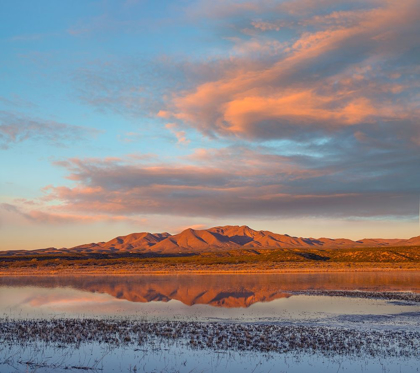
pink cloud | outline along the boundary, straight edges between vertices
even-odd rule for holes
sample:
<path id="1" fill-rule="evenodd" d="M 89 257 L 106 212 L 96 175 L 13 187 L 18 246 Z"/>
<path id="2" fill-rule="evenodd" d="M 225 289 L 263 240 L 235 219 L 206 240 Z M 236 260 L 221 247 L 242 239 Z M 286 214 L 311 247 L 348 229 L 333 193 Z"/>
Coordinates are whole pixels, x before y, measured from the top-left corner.
<path id="1" fill-rule="evenodd" d="M 173 133 L 177 139 L 177 143 L 181 145 L 187 145 L 190 143 L 190 139 L 189 141 L 186 136 L 186 132 L 178 129 L 179 126 L 175 123 L 167 123 L 165 127 Z"/>
<path id="2" fill-rule="evenodd" d="M 420 31 L 418 20 L 420 12 L 416 1 L 410 0 L 403 3 L 395 1 L 370 3 L 370 8 L 354 11 L 332 11 L 325 15 L 313 15 L 283 26 L 300 30 L 299 38 L 281 43 L 270 37 L 231 38 L 234 44 L 232 52 L 239 52 L 250 58 L 256 52 L 266 56 L 273 53 L 279 57 L 274 60 L 261 58 L 260 63 L 250 68 L 241 68 L 239 59 L 236 71 L 229 69 L 220 73 L 219 78 L 199 84 L 192 90 L 175 93 L 164 110 L 160 110 L 160 116 L 171 117 L 198 129 L 207 135 L 232 136 L 251 139 L 292 138 L 301 131 L 329 131 L 351 125 L 364 125 L 380 121 L 412 121 L 420 114 L 415 102 L 398 100 L 396 96 L 402 92 L 401 83 L 390 81 L 384 75 L 383 67 L 390 58 L 395 58 L 418 45 L 417 35 Z M 279 29 L 283 21 L 268 23 L 261 21 L 250 21 L 253 26 L 263 31 Z M 278 5 L 281 9 L 296 13 L 305 9 L 305 1 Z M 233 2 L 226 5 L 227 12 L 236 12 L 248 7 L 246 3 Z M 369 67 L 370 71 L 360 74 L 349 75 L 348 70 L 356 71 L 358 67 Z M 316 7 L 333 6 L 334 1 L 318 2 Z M 406 82 L 405 88 L 415 89 L 415 82 Z M 268 2 L 263 2 L 259 10 L 270 6 Z"/>
<path id="3" fill-rule="evenodd" d="M 70 173 L 68 178 L 74 181 L 74 186 L 48 186 L 42 199 L 46 207 L 24 213 L 27 218 L 38 222 L 65 223 L 104 221 L 135 221 L 139 216 L 158 214 L 163 215 L 209 217 L 244 216 L 311 216 L 315 215 L 342 216 L 359 216 L 401 215 L 413 213 L 412 194 L 399 191 L 398 179 L 393 178 L 391 173 L 385 173 L 382 163 L 387 161 L 380 155 L 365 156 L 360 152 L 360 161 L 350 165 L 337 152 L 337 158 L 326 160 L 323 166 L 316 158 L 304 156 L 284 156 L 271 153 L 264 149 L 256 150 L 237 147 L 220 149 L 198 149 L 188 156 L 180 158 L 174 164 L 162 163 L 134 164 L 130 158 L 104 162 L 93 159 L 73 159 L 61 163 Z M 400 169 L 410 169 L 411 164 L 401 163 Z M 379 185 L 388 185 L 384 190 L 377 190 Z M 382 170 L 379 173 L 365 170 Z M 363 140 L 363 134 L 358 137 Z M 348 146 L 343 142 L 342 147 Z"/>

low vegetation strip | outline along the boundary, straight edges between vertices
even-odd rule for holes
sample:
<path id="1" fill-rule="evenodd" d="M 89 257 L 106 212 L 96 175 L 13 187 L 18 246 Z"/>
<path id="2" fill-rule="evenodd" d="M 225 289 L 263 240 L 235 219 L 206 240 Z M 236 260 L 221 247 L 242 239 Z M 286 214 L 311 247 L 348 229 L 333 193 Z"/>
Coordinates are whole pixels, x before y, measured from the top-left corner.
<path id="1" fill-rule="evenodd" d="M 246 249 L 197 253 L 183 253 L 166 255 L 152 254 L 114 253 L 108 254 L 91 253 L 85 254 L 51 254 L 45 255 L 33 254 L 14 256 L 0 256 L 0 274 L 4 274 L 36 272 L 61 272 L 65 273 L 70 271 L 89 272 L 108 272 L 113 271 L 126 273 L 155 272 L 255 272 L 294 270 L 324 270 L 405 269 L 420 270 L 420 247 L 401 247 L 381 248 L 325 249 Z"/>

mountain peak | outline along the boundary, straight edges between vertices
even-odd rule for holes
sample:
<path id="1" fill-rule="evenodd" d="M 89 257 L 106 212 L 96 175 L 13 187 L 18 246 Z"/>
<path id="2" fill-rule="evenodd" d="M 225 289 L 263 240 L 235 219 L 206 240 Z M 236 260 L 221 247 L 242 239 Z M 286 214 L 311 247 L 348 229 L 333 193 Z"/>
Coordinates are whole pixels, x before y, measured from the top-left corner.
<path id="1" fill-rule="evenodd" d="M 258 232 L 245 225 L 241 226 L 234 226 L 229 225 L 225 226 L 220 226 L 208 229 L 210 230 L 208 231 L 216 232 L 222 234 L 224 234 L 230 236 L 236 235 L 241 236 L 247 236 L 251 237 L 258 233 Z"/>

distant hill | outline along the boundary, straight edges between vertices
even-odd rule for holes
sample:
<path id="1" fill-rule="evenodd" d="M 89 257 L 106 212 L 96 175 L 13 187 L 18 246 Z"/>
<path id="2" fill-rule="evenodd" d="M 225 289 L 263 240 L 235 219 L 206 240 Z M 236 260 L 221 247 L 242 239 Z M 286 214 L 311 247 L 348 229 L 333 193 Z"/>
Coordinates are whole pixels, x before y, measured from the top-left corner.
<path id="1" fill-rule="evenodd" d="M 69 248 L 48 248 L 29 251 L 32 253 L 44 254 L 55 253 L 148 253 L 170 254 L 181 253 L 196 253 L 208 251 L 219 251 L 243 248 L 247 249 L 278 248 L 315 248 L 366 247 L 413 246 L 420 245 L 420 236 L 406 240 L 402 239 L 365 239 L 354 241 L 348 239 L 312 238 L 293 237 L 286 234 L 278 234 L 263 230 L 257 231 L 245 226 L 221 226 L 202 230 L 187 229 L 178 234 L 174 235 L 167 233 L 136 233 L 117 237 L 107 242 L 91 243 Z M 20 255 L 28 253 L 28 251 L 20 250 L 0 252 L 3 255 Z"/>

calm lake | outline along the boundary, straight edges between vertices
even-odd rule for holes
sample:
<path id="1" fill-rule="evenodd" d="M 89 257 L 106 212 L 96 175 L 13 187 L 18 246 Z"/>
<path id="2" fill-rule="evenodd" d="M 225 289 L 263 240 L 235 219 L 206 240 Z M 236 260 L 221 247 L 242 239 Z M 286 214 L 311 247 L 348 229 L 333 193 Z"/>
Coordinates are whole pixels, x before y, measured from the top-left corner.
<path id="1" fill-rule="evenodd" d="M 179 322 L 183 327 L 190 322 L 213 324 L 270 325 L 281 327 L 333 328 L 337 330 L 353 330 L 358 333 L 413 332 L 420 333 L 420 304 L 416 296 L 420 291 L 420 272 L 405 272 L 341 273 L 317 274 L 181 275 L 102 276 L 56 276 L 0 277 L 0 313 L 3 323 L 30 320 L 84 319 L 127 320 L 133 322 L 152 323 Z M 299 350 L 284 353 L 243 350 L 236 348 L 192 348 L 185 344 L 185 335 L 173 341 L 154 339 L 140 346 L 120 345 L 111 347 L 94 340 L 83 340 L 77 346 L 53 344 L 37 340 L 25 340 L 24 344 L 9 338 L 0 351 L 0 372 L 25 371 L 79 371 L 83 368 L 100 371 L 159 371 L 212 372 L 217 371 L 282 372 L 301 372 L 322 370 L 326 372 L 348 371 L 389 372 L 397 371 L 418 372 L 420 362 L 418 353 L 404 352 L 403 356 L 371 356 L 361 353 L 357 358 L 340 353 Z M 410 349 L 419 349 L 418 340 L 413 337 Z M 379 335 L 377 344 L 387 340 Z"/>

